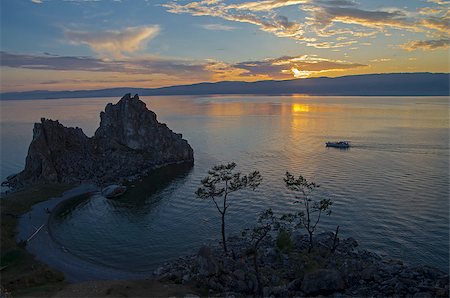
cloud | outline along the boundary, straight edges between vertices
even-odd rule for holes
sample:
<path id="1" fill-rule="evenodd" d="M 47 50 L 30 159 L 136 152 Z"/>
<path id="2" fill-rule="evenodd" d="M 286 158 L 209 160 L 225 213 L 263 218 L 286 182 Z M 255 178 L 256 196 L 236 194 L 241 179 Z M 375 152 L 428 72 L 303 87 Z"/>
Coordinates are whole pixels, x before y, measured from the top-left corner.
<path id="1" fill-rule="evenodd" d="M 348 35 L 354 39 L 374 36 L 382 32 L 390 34 L 385 31 L 390 28 L 418 32 L 422 32 L 428 29 L 443 31 L 448 29 L 449 23 L 448 18 L 431 15 L 437 10 L 431 9 L 424 9 L 413 12 L 393 7 L 374 10 L 359 9 L 357 2 L 350 0 L 278 0 L 250 1 L 239 3 L 229 3 L 223 0 L 204 0 L 185 2 L 173 1 L 162 5 L 169 12 L 179 14 L 189 14 L 193 16 L 205 16 L 221 18 L 228 21 L 253 24 L 263 31 L 268 32 L 276 36 L 289 38 L 297 40 L 309 46 L 320 48 L 334 48 L 351 46 L 356 40 L 343 42 L 332 40 L 325 39 L 335 35 Z M 276 9 L 293 5 L 298 5 L 299 9 L 309 15 L 302 21 L 290 20 L 285 16 L 277 14 Z M 348 24 L 347 28 L 334 27 L 337 23 Z M 425 19 L 418 18 L 419 15 L 430 16 Z"/>
<path id="2" fill-rule="evenodd" d="M 340 23 L 353 24 L 375 29 L 382 30 L 387 27 L 406 29 L 412 31 L 418 31 L 417 25 L 413 21 L 408 19 L 406 13 L 401 10 L 376 10 L 372 11 L 351 7 L 343 7 L 339 6 L 335 7 L 309 6 L 302 6 L 302 10 L 309 12 L 312 16 L 309 23 L 311 26 L 317 30 L 322 30 L 327 28 L 337 22 Z"/>
<path id="3" fill-rule="evenodd" d="M 302 25 L 297 22 L 290 21 L 286 16 L 278 15 L 271 13 L 264 15 L 254 13 L 254 11 L 259 12 L 281 7 L 306 2 L 304 1 L 292 1 L 280 0 L 252 2 L 247 2 L 239 4 L 233 4 L 227 5 L 220 1 L 205 1 L 191 2 L 183 5 L 176 2 L 172 2 L 161 5 L 166 8 L 168 12 L 178 14 L 186 13 L 195 16 L 207 16 L 218 17 L 230 21 L 252 24 L 258 26 L 260 30 L 271 33 L 280 37 L 287 37 L 301 40 L 303 37 Z"/>
<path id="4" fill-rule="evenodd" d="M 100 73 L 105 76 L 115 73 L 129 76 L 134 78 L 145 75 L 145 80 L 155 76 L 163 77 L 167 79 L 173 78 L 177 83 L 181 80 L 195 82 L 211 80 L 215 81 L 222 80 L 238 80 L 251 81 L 267 79 L 289 79 L 295 77 L 303 77 L 329 71 L 340 71 L 362 67 L 367 65 L 352 62 L 322 58 L 314 55 L 292 56 L 287 56 L 256 61 L 247 61 L 230 64 L 222 61 L 210 60 L 196 61 L 156 57 L 117 59 L 107 59 L 73 56 L 61 56 L 50 54 L 38 55 L 16 54 L 1 51 L 0 56 L 2 66 L 11 68 L 53 71 Z M 57 84 L 56 80 L 47 78 L 44 82 L 48 84 Z"/>
<path id="5" fill-rule="evenodd" d="M 60 56 L 47 53 L 41 56 L 39 55 L 15 54 L 2 51 L 1 50 L 0 55 L 3 67 L 49 70 L 76 70 L 99 71 L 110 71 L 112 70 L 102 63 L 102 60 L 88 57 Z"/>
<path id="6" fill-rule="evenodd" d="M 259 80 L 270 79 L 270 77 L 265 74 L 261 76 L 257 76 L 253 75 L 247 70 L 235 67 L 231 64 L 221 61 L 211 60 L 211 58 L 205 66 L 205 70 L 209 72 L 213 81 L 222 81 L 229 80 L 227 81 L 236 80 L 244 80 L 244 78 L 254 80 Z"/>
<path id="7" fill-rule="evenodd" d="M 204 64 L 193 61 L 188 61 L 177 59 L 169 59 L 158 57 L 151 57 L 135 59 L 114 59 L 116 60 L 77 56 L 61 56 L 48 54 L 40 55 L 15 54 L 1 51 L 0 58 L 3 67 L 30 69 L 39 70 L 74 71 L 101 72 L 112 72 L 130 74 L 164 74 L 174 76 L 194 75 L 203 72 Z"/>
<path id="8" fill-rule="evenodd" d="M 283 16 L 271 16 L 270 18 L 264 17 L 260 17 L 253 14 L 248 13 L 246 14 L 225 14 L 221 16 L 223 18 L 227 20 L 245 23 L 249 23 L 258 26 L 262 31 L 269 32 L 279 37 L 288 37 L 296 39 L 303 39 L 303 33 L 301 24 L 294 22 L 289 21 L 287 17 Z"/>
<path id="9" fill-rule="evenodd" d="M 325 41 L 321 41 L 317 42 L 315 41 L 311 41 L 306 43 L 306 46 L 313 47 L 321 49 L 333 49 L 345 47 L 350 46 L 357 43 L 357 41 L 355 40 L 350 40 L 348 41 L 341 42 Z"/>
<path id="10" fill-rule="evenodd" d="M 211 61 L 205 68 L 211 72 L 214 80 L 227 80 L 231 79 L 236 80 L 253 81 L 257 80 L 278 79 L 304 78 L 330 71 L 342 71 L 367 66 L 367 65 L 338 60 L 327 59 L 312 55 L 305 55 L 301 56 L 285 56 L 277 58 L 272 58 L 256 61 L 247 61 L 230 64 L 220 61 Z"/>
<path id="11" fill-rule="evenodd" d="M 259 75 L 267 75 L 272 78 L 281 79 L 292 78 L 293 76 L 298 77 L 307 77 L 319 73 L 329 71 L 340 71 L 362 67 L 366 66 L 366 65 L 344 61 L 321 58 L 315 55 L 305 55 L 301 56 L 286 56 L 278 58 L 272 58 L 259 61 L 250 61 L 237 63 L 232 65 L 235 68 L 245 70 L 245 75 L 250 75 L 254 76 Z"/>
<path id="12" fill-rule="evenodd" d="M 50 85 L 71 84 L 77 84 L 75 85 L 90 83 L 110 83 L 115 80 L 111 79 L 102 79 L 104 80 L 99 79 L 95 79 L 95 81 L 90 79 L 54 79 L 56 80 L 52 80 L 42 81 L 38 83 L 41 85 Z M 138 83 L 142 82 L 147 83 L 152 80 L 150 79 L 147 78 L 143 79 L 127 79 L 126 82 L 129 83 Z M 123 82 L 123 78 L 118 81 Z"/>
<path id="13" fill-rule="evenodd" d="M 359 7 L 359 3 L 352 0 L 279 0 L 245 1 L 237 4 L 235 1 L 217 0 L 189 1 L 185 2 L 174 1 L 162 5 L 169 12 L 179 14 L 189 14 L 193 16 L 206 16 L 220 18 L 228 21 L 252 24 L 256 26 L 261 30 L 279 37 L 291 38 L 310 47 L 334 49 L 344 47 L 351 47 L 355 48 L 353 44 L 360 38 L 374 37 L 381 33 L 387 36 L 393 35 L 386 30 L 393 29 L 414 32 L 423 32 L 431 39 L 438 39 L 443 33 L 450 33 L 450 13 L 441 6 L 420 8 L 415 11 L 410 11 L 395 7 L 386 7 L 378 9 L 370 10 Z M 277 9 L 297 4 L 299 9 L 308 15 L 302 20 L 293 20 L 277 13 Z M 447 5 L 450 1 L 438 0 L 428 0 L 436 4 Z M 351 40 L 342 41 L 337 37 L 348 36 Z"/>
<path id="14" fill-rule="evenodd" d="M 219 1 L 201 1 L 197 2 L 191 2 L 184 5 L 173 2 L 162 4 L 160 5 L 166 8 L 168 12 L 178 14 L 186 13 L 190 14 L 194 16 L 219 16 L 227 10 L 225 5 Z"/>
<path id="15" fill-rule="evenodd" d="M 449 5 L 450 3 L 450 1 L 438 0 L 427 0 L 427 2 L 434 3 L 440 5 Z"/>
<path id="16" fill-rule="evenodd" d="M 450 39 L 448 38 L 444 38 L 442 39 L 432 40 L 416 41 L 412 41 L 405 44 L 401 45 L 402 48 L 408 51 L 413 51 L 418 49 L 425 50 L 435 50 L 441 48 L 446 48 L 450 47 Z"/>
<path id="17" fill-rule="evenodd" d="M 435 30 L 446 33 L 450 33 L 450 14 L 448 11 L 445 15 L 441 16 L 431 17 L 421 20 L 421 25 L 427 28 Z"/>
<path id="18" fill-rule="evenodd" d="M 198 25 L 204 29 L 208 30 L 217 31 L 229 31 L 237 29 L 236 27 L 220 24 L 201 24 L 203 25 Z"/>
<path id="19" fill-rule="evenodd" d="M 271 32 L 277 36 L 282 37 L 289 37 L 297 39 L 303 39 L 303 35 L 302 26 L 298 23 L 289 21 L 287 17 L 279 15 L 273 18 L 271 23 L 264 23 L 260 24 L 263 31 Z"/>
<path id="20" fill-rule="evenodd" d="M 267 11 L 287 6 L 289 6 L 306 3 L 310 2 L 310 0 L 265 0 L 267 1 L 262 1 L 246 2 L 238 4 L 229 5 L 228 4 L 227 9 L 245 10 L 254 11 Z"/>
<path id="21" fill-rule="evenodd" d="M 31 0 L 32 3 L 38 4 L 42 4 L 43 2 L 43 0 Z"/>
<path id="22" fill-rule="evenodd" d="M 355 34 L 350 34 L 356 37 L 366 37 L 376 35 L 378 30 L 388 34 L 385 29 L 390 28 L 405 30 L 413 32 L 425 32 L 430 37 L 435 37 L 441 34 L 450 32 L 450 12 L 440 7 L 426 7 L 418 9 L 416 12 L 408 11 L 394 7 L 380 9 L 378 10 L 367 10 L 358 8 L 339 1 L 328 1 L 336 5 L 328 5 L 326 0 L 317 0 L 313 3 L 322 5 L 306 5 L 300 6 L 300 9 L 309 13 L 306 29 L 312 28 L 318 36 L 325 37 L 338 34 L 347 34 L 355 30 L 352 28 L 335 30 L 331 29 L 335 23 L 339 23 L 351 25 L 356 25 L 377 30 L 373 31 L 360 32 L 359 36 Z M 437 0 L 432 2 L 439 4 L 444 4 L 444 1 Z"/>
<path id="23" fill-rule="evenodd" d="M 440 14 L 445 11 L 444 10 L 440 8 L 432 7 L 424 7 L 417 10 L 420 15 L 436 15 Z"/>
<path id="24" fill-rule="evenodd" d="M 373 29 L 359 29 L 357 30 L 349 28 L 331 29 L 331 26 L 328 26 L 324 28 L 319 28 L 315 27 L 315 33 L 320 37 L 328 37 L 338 35 L 347 35 L 355 38 L 358 37 L 369 37 L 377 35 L 380 31 Z M 335 38 L 338 40 L 343 37 L 341 36 Z"/>
<path id="25" fill-rule="evenodd" d="M 145 43 L 157 36 L 160 30 L 159 25 L 149 25 L 151 26 L 128 27 L 122 30 L 110 31 L 78 31 L 67 29 L 64 31 L 66 37 L 71 43 L 88 45 L 91 49 L 101 55 L 111 55 L 117 57 L 123 56 L 126 53 L 132 53 L 142 49 Z"/>
<path id="26" fill-rule="evenodd" d="M 356 6 L 357 4 L 357 3 L 353 1 L 343 0 L 316 0 L 314 3 L 320 4 L 328 6 Z"/>
<path id="27" fill-rule="evenodd" d="M 382 62 L 388 62 L 393 60 L 390 58 L 380 58 L 378 59 L 373 59 L 369 61 L 372 62 L 377 62 L 375 63 Z"/>

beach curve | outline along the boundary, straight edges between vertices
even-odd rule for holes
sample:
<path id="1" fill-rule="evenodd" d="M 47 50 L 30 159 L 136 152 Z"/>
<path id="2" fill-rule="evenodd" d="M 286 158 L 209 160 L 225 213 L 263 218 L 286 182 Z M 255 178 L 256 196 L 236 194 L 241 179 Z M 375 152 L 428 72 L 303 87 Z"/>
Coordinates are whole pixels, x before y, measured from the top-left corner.
<path id="1" fill-rule="evenodd" d="M 59 197 L 51 198 L 43 202 L 33 205 L 30 211 L 20 216 L 17 228 L 17 236 L 16 240 L 19 242 L 29 239 L 31 235 L 36 234 L 27 242 L 26 249 L 40 261 L 46 264 L 50 267 L 63 273 L 67 282 L 80 282 L 98 280 L 119 280 L 142 279 L 151 277 L 152 272 L 131 272 L 127 271 L 95 264 L 76 256 L 70 252 L 52 238 L 48 223 L 51 217 L 57 210 L 60 205 L 80 196 L 99 191 L 98 187 L 93 184 L 83 184 L 66 192 Z M 40 230 L 36 233 L 39 228 Z"/>

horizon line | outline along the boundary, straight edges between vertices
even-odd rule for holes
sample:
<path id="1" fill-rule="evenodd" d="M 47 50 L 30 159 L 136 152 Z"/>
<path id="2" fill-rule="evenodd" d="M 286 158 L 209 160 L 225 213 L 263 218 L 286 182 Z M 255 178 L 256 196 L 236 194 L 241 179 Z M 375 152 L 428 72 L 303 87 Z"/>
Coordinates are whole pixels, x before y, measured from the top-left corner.
<path id="1" fill-rule="evenodd" d="M 188 84 L 170 85 L 158 87 L 135 87 L 127 86 L 115 87 L 107 88 L 109 87 L 94 89 L 86 89 L 58 90 L 38 89 L 23 91 L 14 91 L 0 92 L 0 95 L 8 95 L 25 93 L 40 92 L 78 92 L 101 91 L 105 90 L 126 89 L 156 90 L 160 89 L 176 87 L 181 87 L 194 86 L 204 84 L 232 83 L 248 83 L 271 82 L 276 82 L 299 81 L 315 79 L 334 79 L 351 77 L 355 77 L 375 75 L 389 75 L 412 74 L 443 74 L 450 75 L 450 72 L 390 72 L 388 73 L 369 73 L 363 74 L 345 75 L 333 77 L 328 76 L 312 77 L 303 78 L 285 79 L 278 80 L 270 79 L 266 80 L 248 81 L 233 80 L 213 81 L 205 81 L 194 83 Z"/>

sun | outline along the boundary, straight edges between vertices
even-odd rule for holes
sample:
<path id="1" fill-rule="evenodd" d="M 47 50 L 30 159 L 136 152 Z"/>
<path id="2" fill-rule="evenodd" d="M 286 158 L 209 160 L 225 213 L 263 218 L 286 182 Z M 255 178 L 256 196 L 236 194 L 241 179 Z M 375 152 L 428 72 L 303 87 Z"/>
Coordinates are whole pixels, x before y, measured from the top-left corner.
<path id="1" fill-rule="evenodd" d="M 306 71 L 302 70 L 304 71 L 298 69 L 294 67 L 292 67 L 291 70 L 295 78 L 305 78 L 309 77 L 309 74 L 310 76 L 312 72 L 310 71 Z"/>
<path id="2" fill-rule="evenodd" d="M 305 112 L 309 112 L 309 107 L 308 105 L 300 104 L 293 104 L 292 107 L 292 112 L 294 113 Z"/>

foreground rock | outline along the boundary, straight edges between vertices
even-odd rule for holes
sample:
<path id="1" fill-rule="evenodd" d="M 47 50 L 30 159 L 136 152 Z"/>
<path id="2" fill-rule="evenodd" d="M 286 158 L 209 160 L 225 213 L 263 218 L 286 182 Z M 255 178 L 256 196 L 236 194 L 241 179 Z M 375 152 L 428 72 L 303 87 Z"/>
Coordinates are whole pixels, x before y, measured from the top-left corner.
<path id="1" fill-rule="evenodd" d="M 166 264 L 155 271 L 154 275 L 163 280 L 181 283 L 196 284 L 211 296 L 237 297 L 251 295 L 270 297 L 304 297 L 319 296 L 342 297 L 449 297 L 449 275 L 439 270 L 426 266 L 410 267 L 397 260 L 387 260 L 365 249 L 358 249 L 358 243 L 352 238 L 341 240 L 335 251 L 331 253 L 332 233 L 319 235 L 316 240 L 317 247 L 309 254 L 307 253 L 308 243 L 305 237 L 299 235 L 294 238 L 295 246 L 288 251 L 279 250 L 274 241 L 266 241 L 260 250 L 259 267 L 261 274 L 261 282 L 262 294 L 258 294 L 256 274 L 253 264 L 253 257 L 248 250 L 249 244 L 243 239 L 236 237 L 229 239 L 228 245 L 230 253 L 226 256 L 220 247 L 202 247 L 197 255 L 181 258 L 174 262 Z"/>
<path id="2" fill-rule="evenodd" d="M 16 188 L 36 183 L 56 182 L 61 183 L 71 183 L 83 181 L 92 181 L 102 184 L 119 181 L 123 178 L 146 173 L 151 170 L 168 164 L 193 162 L 193 150 L 187 141 L 183 139 L 181 134 L 175 133 L 164 124 L 158 122 L 155 113 L 147 109 L 145 103 L 141 101 L 136 94 L 133 98 L 128 93 L 116 105 L 109 103 L 101 114 L 101 122 L 99 127 L 92 138 L 87 137 L 80 128 L 68 128 L 56 121 L 42 118 L 40 123 L 36 123 L 33 130 L 33 138 L 27 154 L 25 169 L 17 175 L 10 176 L 3 184 Z"/>

